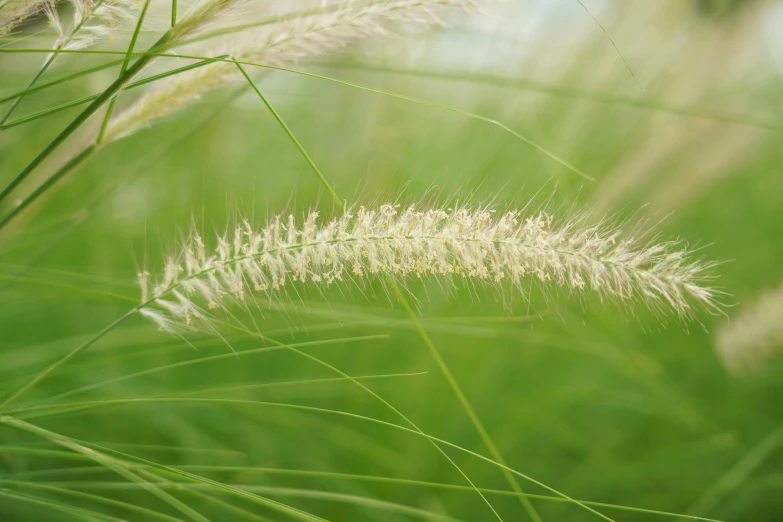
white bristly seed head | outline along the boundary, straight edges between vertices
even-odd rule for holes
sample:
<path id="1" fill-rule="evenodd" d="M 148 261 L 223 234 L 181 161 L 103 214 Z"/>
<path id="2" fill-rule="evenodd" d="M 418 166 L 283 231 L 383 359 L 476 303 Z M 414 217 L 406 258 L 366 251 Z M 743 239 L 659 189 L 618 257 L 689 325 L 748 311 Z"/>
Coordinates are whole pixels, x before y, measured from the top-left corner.
<path id="1" fill-rule="evenodd" d="M 268 27 L 247 31 L 211 44 L 209 56 L 228 55 L 240 62 L 250 62 L 273 66 L 283 66 L 305 58 L 327 53 L 352 42 L 366 38 L 388 35 L 388 24 L 404 24 L 424 27 L 442 23 L 431 9 L 438 6 L 472 7 L 473 2 L 469 0 L 390 0 L 357 7 L 350 7 L 332 12 L 298 18 Z M 191 70 L 160 81 L 155 88 L 144 95 L 109 124 L 105 138 L 108 142 L 133 132 L 157 119 L 175 112 L 198 100 L 203 93 L 231 82 L 244 80 L 234 64 L 229 62 L 218 62 Z"/>
<path id="2" fill-rule="evenodd" d="M 245 3 L 248 0 L 201 0 L 180 19 L 172 29 L 171 38 L 173 42 L 187 38 L 202 31 L 215 23 L 219 23 L 222 15 Z"/>
<path id="3" fill-rule="evenodd" d="M 613 301 L 643 300 L 652 310 L 664 313 L 668 310 L 684 319 L 698 308 L 717 309 L 716 292 L 705 285 L 707 264 L 687 261 L 687 254 L 672 243 L 644 245 L 632 238 L 622 238 L 617 229 L 586 225 L 581 218 L 558 224 L 545 212 L 527 216 L 515 210 L 497 216 L 492 210 L 448 209 L 418 210 L 412 206 L 401 212 L 396 205 L 384 205 L 376 210 L 363 207 L 330 221 L 322 221 L 314 211 L 298 224 L 293 216 L 274 218 L 259 231 L 245 221 L 230 233 L 217 238 L 217 248 L 208 250 L 200 234 L 193 233 L 179 255 L 168 259 L 162 277 L 153 285 L 146 272 L 140 274 L 142 312 L 167 331 L 210 325 L 212 310 L 227 309 L 231 303 L 243 302 L 253 292 L 272 294 L 293 283 L 329 286 L 352 279 L 359 281 L 388 275 L 403 284 L 408 278 L 429 276 L 448 280 L 465 279 L 493 286 L 513 285 L 522 291 L 531 277 L 543 284 L 567 288 L 576 293 L 593 292 Z"/>
<path id="4" fill-rule="evenodd" d="M 137 19 L 142 3 L 138 0 L 71 0 L 73 14 L 69 26 L 64 26 L 55 8 L 50 7 L 44 10 L 52 25 L 57 30 L 58 38 L 54 45 L 55 49 L 63 49 L 72 50 L 88 48 L 104 40 L 113 39 L 115 27 L 122 23 L 133 24 Z"/>
<path id="5" fill-rule="evenodd" d="M 0 9 L 0 36 L 9 32 L 37 13 L 43 14 L 48 18 L 49 24 L 58 34 L 53 48 L 71 50 L 87 48 L 103 40 L 113 38 L 113 31 L 116 25 L 122 22 L 134 23 L 143 2 L 139 0 L 68 0 L 72 7 L 70 14 L 63 19 L 60 14 L 60 6 L 65 0 L 11 0 Z"/>
<path id="6" fill-rule="evenodd" d="M 137 21 L 143 2 L 142 0 L 72 0 L 73 10 L 72 30 L 63 44 L 64 49 L 81 49 L 90 47 L 104 40 L 114 38 L 113 32 L 116 26 L 122 23 L 133 24 Z"/>
<path id="7" fill-rule="evenodd" d="M 737 375 L 761 371 L 765 365 L 777 353 L 783 351 L 783 283 L 778 289 L 764 291 L 755 302 L 746 307 L 735 317 L 718 330 L 716 337 L 716 348 L 724 364 L 728 370 Z"/>
<path id="8" fill-rule="evenodd" d="M 55 2 L 51 0 L 0 0 L 0 37 L 11 33 L 14 29 L 23 24 L 29 19 L 34 16 L 41 13 L 46 9 L 50 9 L 54 6 Z"/>

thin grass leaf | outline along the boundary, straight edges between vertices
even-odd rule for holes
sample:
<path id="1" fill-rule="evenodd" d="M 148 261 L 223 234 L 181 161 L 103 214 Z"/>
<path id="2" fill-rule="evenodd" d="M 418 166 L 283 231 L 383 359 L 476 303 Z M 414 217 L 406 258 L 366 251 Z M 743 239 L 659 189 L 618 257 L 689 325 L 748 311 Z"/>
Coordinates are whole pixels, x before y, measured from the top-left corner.
<path id="1" fill-rule="evenodd" d="M 576 0 L 580 5 L 595 22 L 608 39 L 623 62 L 623 63 L 635 82 L 642 92 L 646 92 L 644 88 L 633 71 L 612 37 L 603 25 L 592 13 L 583 2 L 583 0 Z"/>
<path id="2" fill-rule="evenodd" d="M 343 211 L 345 211 L 345 207 L 334 190 L 287 126 L 242 67 L 241 65 L 237 63 L 238 68 L 270 111 L 311 167 L 321 182 L 332 197 L 336 205 Z M 396 283 L 391 277 L 387 277 L 390 285 L 393 289 L 419 331 L 426 343 L 429 339 L 421 328 L 415 315 L 411 312 L 406 300 L 402 295 Z M 502 521 L 501 517 L 494 508 L 463 471 L 458 467 L 454 461 L 449 458 L 449 460 L 470 484 L 498 519 Z M 534 522 L 541 522 L 540 517 L 533 506 L 523 497 L 519 498 L 528 514 Z M 515 488 L 522 492 L 515 480 L 510 475 L 505 474 Z M 392 409 L 397 413 L 418 431 L 420 431 L 418 427 L 406 418 L 399 412 L 395 409 Z M 448 371 L 444 363 L 439 363 L 439 369 Z M 492 456 L 501 463 L 503 458 L 498 454 Z M 448 458 L 446 454 L 437 445 L 433 444 L 442 454 Z M 432 346 L 431 350 L 437 352 L 431 342 L 428 347 Z M 489 450 L 493 452 L 494 445 L 491 445 Z M 479 424 L 477 428 L 481 426 L 480 434 L 484 428 Z M 492 444 L 487 433 L 487 439 Z M 461 390 L 455 389 L 461 394 Z M 470 408 L 466 401 L 465 405 Z M 456 381 L 454 381 L 454 386 L 456 386 Z M 496 448 L 493 453 L 497 453 Z M 468 414 L 472 413 L 471 409 Z"/>
<path id="3" fill-rule="evenodd" d="M 44 380 L 58 369 L 87 349 L 115 328 L 134 315 L 142 306 L 136 306 L 91 338 L 55 362 L 39 373 L 5 400 L 0 406 L 0 413 L 6 409 L 20 397 Z"/>
<path id="4" fill-rule="evenodd" d="M 255 406 L 296 410 L 344 417 L 380 425 L 413 434 L 419 437 L 425 438 L 467 454 L 501 469 L 505 469 L 513 474 L 573 503 L 603 519 L 612 522 L 616 521 L 569 496 L 529 476 L 480 454 L 453 443 L 414 429 L 359 414 L 338 410 L 287 403 L 233 399 L 169 398 L 151 398 L 149 399 L 134 399 L 93 401 L 26 408 L 22 418 L 41 418 L 68 413 L 72 411 L 83 411 L 114 406 L 122 406 L 138 404 L 173 403 L 193 403 Z M 83 445 L 94 448 L 111 455 L 121 456 L 135 462 L 148 464 L 160 469 L 185 474 L 180 470 L 176 470 L 107 448 L 82 441 Z M 24 422 L 7 415 L 0 418 L 0 424 L 13 425 L 18 422 Z"/>
<path id="5" fill-rule="evenodd" d="M 110 385 L 138 378 L 175 369 L 227 359 L 232 359 L 276 351 L 293 347 L 275 341 L 276 346 L 267 346 L 260 348 L 245 350 L 235 353 L 231 352 L 222 354 L 183 361 L 155 367 L 145 370 L 99 382 L 56 395 L 37 404 L 43 404 L 47 403 Z M 374 335 L 351 337 L 294 343 L 292 346 L 305 347 L 321 346 L 338 343 L 362 342 L 386 339 L 387 335 Z M 272 341 L 269 337 L 263 340 Z M 12 410 L 18 412 L 23 410 Z"/>
<path id="6" fill-rule="evenodd" d="M 476 73 L 464 71 L 451 71 L 439 69 L 435 65 L 424 68 L 414 68 L 398 66 L 391 64 L 371 64 L 363 62 L 334 62 L 322 65 L 331 69 L 346 69 L 454 81 L 458 81 L 531 91 L 558 97 L 588 100 L 603 104 L 626 106 L 643 110 L 656 111 L 732 124 L 743 125 L 769 130 L 783 131 L 783 124 L 759 119 L 747 115 L 727 113 L 697 106 L 679 105 L 648 97 L 631 97 L 584 90 L 541 82 L 532 79 L 485 73 Z"/>
<path id="7" fill-rule="evenodd" d="M 84 446 L 69 438 L 16 419 L 11 419 L 3 416 L 3 423 L 36 435 L 75 452 L 83 455 L 123 477 L 170 505 L 196 522 L 210 522 L 207 518 L 148 481 L 143 479 L 133 472 L 127 469 L 121 461 Z"/>
<path id="8" fill-rule="evenodd" d="M 11 486 L 22 489 L 29 489 L 42 491 L 64 496 L 68 496 L 86 500 L 119 508 L 144 515 L 146 520 L 154 519 L 172 522 L 179 522 L 182 520 L 166 514 L 131 503 L 114 500 L 103 496 L 77 491 L 73 489 L 44 484 L 16 480 L 0 479 L 0 484 Z"/>
<path id="9" fill-rule="evenodd" d="M 76 106 L 95 100 L 101 95 L 98 93 L 67 102 L 57 106 L 42 110 L 26 116 L 15 119 L 0 126 L 0 130 L 6 129 L 30 122 L 70 108 Z M 148 84 L 174 75 L 201 67 L 222 59 L 229 58 L 224 55 L 213 59 L 209 59 L 168 71 L 147 77 L 130 83 L 121 90 L 128 90 Z"/>
<path id="10" fill-rule="evenodd" d="M 144 459 L 106 448 L 94 444 L 78 443 L 72 439 L 9 416 L 1 416 L 0 423 L 31 433 L 93 458 L 114 459 L 120 464 L 116 464 L 112 461 L 106 462 L 119 467 L 118 471 L 130 472 L 124 467 L 128 461 L 144 464 L 158 471 L 163 471 L 175 476 L 186 478 L 197 482 L 211 485 L 222 491 L 231 493 L 237 496 L 250 499 L 257 503 L 302 520 L 313 522 L 327 522 L 323 518 L 315 516 L 284 504 L 207 479 Z M 156 495 L 164 494 L 166 502 L 173 502 L 175 506 L 188 511 L 189 515 L 197 519 L 200 515 L 169 495 L 168 496 L 158 488 L 153 490 Z M 156 487 L 150 483 L 139 480 L 139 486 L 144 487 Z M 118 458 L 123 460 L 118 462 Z"/>
<path id="11" fill-rule="evenodd" d="M 70 505 L 47 498 L 13 492 L 5 489 L 0 489 L 0 497 L 2 497 L 45 507 L 73 515 L 80 519 L 90 521 L 94 521 L 98 520 L 114 522 L 125 522 L 118 518 L 95 511 Z"/>
<path id="12" fill-rule="evenodd" d="M 120 74 L 120 78 L 127 72 L 139 33 L 145 18 L 148 8 L 150 4 L 150 0 L 145 0 L 143 7 L 128 47 L 126 55 L 121 67 Z M 96 139 L 96 143 L 100 144 L 103 140 L 106 129 L 111 118 L 116 101 L 116 95 L 109 102 L 103 121 Z"/>
<path id="13" fill-rule="evenodd" d="M 755 446 L 746 453 L 740 460 L 717 479 L 714 484 L 705 491 L 687 511 L 687 513 L 694 516 L 707 514 L 728 495 L 746 481 L 750 475 L 783 445 L 783 426 L 779 426 L 765 437 Z"/>
<path id="14" fill-rule="evenodd" d="M 418 488 L 435 489 L 450 491 L 473 491 L 469 486 L 400 478 L 323 471 L 224 465 L 179 465 L 179 469 L 201 471 L 256 473 L 272 475 L 314 477 L 348 481 L 373 482 Z M 691 515 L 630 506 L 583 500 L 579 502 L 595 507 L 600 507 L 635 513 L 706 522 L 721 522 L 720 520 Z M 68 487 L 90 489 L 130 488 L 135 486 L 125 483 L 64 481 L 41 483 L 26 482 L 0 479 L 0 483 L 6 482 L 37 487 L 56 487 L 50 485 L 59 484 Z M 73 468 L 62 468 L 30 472 L 17 473 L 10 475 L 16 478 L 37 476 L 77 475 L 83 473 L 99 471 L 106 469 L 99 466 L 83 467 Z M 556 496 L 525 493 L 530 499 L 561 503 L 568 503 L 568 500 Z M 503 496 L 518 496 L 517 492 L 487 488 L 479 488 L 484 494 Z M 252 490 L 265 487 L 243 484 L 235 484 L 236 487 Z"/>

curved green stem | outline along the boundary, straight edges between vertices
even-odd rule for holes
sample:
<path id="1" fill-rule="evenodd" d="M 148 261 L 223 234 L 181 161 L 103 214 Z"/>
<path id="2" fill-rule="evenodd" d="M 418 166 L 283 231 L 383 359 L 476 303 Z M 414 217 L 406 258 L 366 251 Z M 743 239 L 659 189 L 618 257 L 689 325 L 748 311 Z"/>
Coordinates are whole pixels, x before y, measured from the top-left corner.
<path id="1" fill-rule="evenodd" d="M 93 114 L 108 101 L 131 79 L 146 66 L 153 57 L 150 53 L 143 55 L 131 66 L 87 107 L 36 156 L 0 193 L 0 203 L 21 183 L 50 155 Z M 166 32 L 152 47 L 153 52 L 163 48 L 170 37 L 170 32 Z M 18 209 L 16 209 L 0 223 L 0 230 L 18 213 Z M 53 184 L 47 181 L 47 188 Z M 29 197 L 25 206 L 31 202 Z M 42 192 L 39 187 L 36 193 Z M 73 168 L 72 164 L 68 169 Z"/>

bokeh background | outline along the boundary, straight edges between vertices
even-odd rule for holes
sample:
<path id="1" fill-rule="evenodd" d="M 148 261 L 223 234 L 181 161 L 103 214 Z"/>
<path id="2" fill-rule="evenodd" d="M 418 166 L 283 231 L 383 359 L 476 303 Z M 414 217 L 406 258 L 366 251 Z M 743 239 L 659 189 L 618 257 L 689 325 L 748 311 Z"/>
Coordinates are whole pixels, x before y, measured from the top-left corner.
<path id="1" fill-rule="evenodd" d="M 259 84 L 340 196 L 356 204 L 382 201 L 491 204 L 498 209 L 540 205 L 653 224 L 663 238 L 683 238 L 706 258 L 724 262 L 713 270 L 729 314 L 783 278 L 783 146 L 783 5 L 761 0 L 584 1 L 613 39 L 623 56 L 577 0 L 498 2 L 480 17 L 453 12 L 443 30 L 416 31 L 345 48 L 337 53 L 296 64 L 299 70 L 372 87 L 375 91 L 279 71 L 259 73 Z M 773 361 L 761 373 L 735 378 L 724 369 L 714 349 L 714 332 L 727 317 L 704 314 L 689 324 L 654 317 L 641 306 L 623 309 L 532 286 L 529 294 L 442 287 L 432 280 L 410 285 L 422 322 L 510 467 L 575 498 L 732 521 L 783 520 L 783 364 Z M 142 266 L 156 272 L 191 226 L 222 230 L 243 215 L 261 224 L 268 215 L 316 208 L 331 216 L 335 207 L 301 156 L 257 97 L 239 81 L 234 88 L 211 94 L 190 109 L 105 148 L 0 234 L 0 396 L 8 396 L 36 373 L 117 319 L 139 300 L 134 276 Z M 466 486 L 459 474 L 425 439 L 390 427 L 346 417 L 284 408 L 196 402 L 124 403 L 30 420 L 45 429 L 247 489 L 331 520 L 492 520 L 492 513 L 474 492 L 405 480 Z M 173 337 L 134 316 L 14 405 L 160 397 L 224 398 L 316 406 L 401 424 L 400 419 L 366 392 L 312 361 L 242 333 Z M 262 301 L 253 318 L 266 336 L 295 345 L 361 381 L 407 415 L 425 432 L 484 455 L 487 450 L 405 313 L 380 284 L 326 292 L 297 288 L 273 301 Z M 5 426 L 0 429 L 0 520 L 98 520 L 97 512 L 127 520 L 151 520 L 153 516 L 64 491 L 88 493 L 181 519 L 181 513 L 121 475 L 34 435 Z M 6 183 L 76 115 L 73 109 L 0 131 L 0 182 Z M 161 486 L 211 520 L 290 519 L 208 488 L 171 485 L 158 476 Z M 105 89 L 117 73 L 111 69 L 26 97 L 17 115 L 28 114 Z M 0 96 L 25 88 L 44 55 L 0 53 Z M 447 450 L 474 483 L 483 488 L 509 490 L 500 470 L 465 453 Z M 491 122 L 379 92 L 413 97 L 500 121 L 597 179 L 589 182 Z M 600 519 L 572 503 L 533 499 L 543 521 Z M 47 74 L 52 78 L 108 60 L 100 55 L 63 56 Z M 504 520 L 525 520 L 521 505 L 511 495 L 488 495 Z M 33 179 L 23 194 L 95 130 L 97 118 Z M 44 21 L 8 46 L 45 46 L 48 38 Z M 663 520 L 661 515 L 597 507 L 614 521 Z M 144 44 L 154 41 L 167 16 L 163 5 L 140 35 Z M 121 48 L 132 28 L 121 27 L 106 48 Z M 521 479 L 528 493 L 550 493 Z M 44 499 L 37 503 L 4 494 L 10 492 Z M 401 479 L 386 482 L 337 473 Z M 257 2 L 272 15 L 274 2 Z M 120 96 L 121 106 L 138 94 Z"/>

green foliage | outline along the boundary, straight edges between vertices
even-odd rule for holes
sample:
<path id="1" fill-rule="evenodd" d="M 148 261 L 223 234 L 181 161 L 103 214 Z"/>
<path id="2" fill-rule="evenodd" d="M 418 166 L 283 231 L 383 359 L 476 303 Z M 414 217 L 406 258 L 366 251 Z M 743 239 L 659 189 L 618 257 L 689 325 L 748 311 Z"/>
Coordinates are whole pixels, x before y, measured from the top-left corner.
<path id="1" fill-rule="evenodd" d="M 19 395 L 0 411 L 0 520 L 494 520 L 523 520 L 601 520 L 593 510 L 612 520 L 686 520 L 673 513 L 726 521 L 777 521 L 782 515 L 781 361 L 746 379 L 729 376 L 714 351 L 712 332 L 726 317 L 702 314 L 696 322 L 662 324 L 641 306 L 619 310 L 594 298 L 574 300 L 567 291 L 543 291 L 531 283 L 529 293 L 415 282 L 401 300 L 383 283 L 323 291 L 296 285 L 273 299 L 257 298 L 249 316 L 219 326 L 220 335 L 169 336 L 132 311 L 139 303 L 138 270 L 161 266 L 193 223 L 199 230 L 225 230 L 242 216 L 259 223 L 275 212 L 340 211 L 313 166 L 339 198 L 353 202 L 471 202 L 501 209 L 543 204 L 652 223 L 662 238 L 684 237 L 708 259 L 730 261 L 715 267 L 716 284 L 740 304 L 780 281 L 783 231 L 780 79 L 769 62 L 731 55 L 704 43 L 727 40 L 744 49 L 758 50 L 750 14 L 772 12 L 764 1 L 724 13 L 718 26 L 669 1 L 646 19 L 644 5 L 603 10 L 586 1 L 646 90 L 641 92 L 606 35 L 576 1 L 560 5 L 584 32 L 561 46 L 574 27 L 548 10 L 538 13 L 548 30 L 522 55 L 502 49 L 522 45 L 511 36 L 472 27 L 466 14 L 453 18 L 455 27 L 410 40 L 384 40 L 290 67 L 298 72 L 243 66 L 258 92 L 237 72 L 237 84 L 204 97 L 203 102 L 122 140 L 102 146 L 0 229 L 0 402 Z M 108 45 L 119 54 L 65 53 L 40 77 L 39 86 L 67 75 L 73 79 L 27 94 L 10 119 L 41 115 L 0 131 L 0 185 L 8 185 L 85 107 L 50 108 L 103 93 L 117 78 L 127 47 Z M 0 47 L 0 112 L 5 113 L 34 76 L 47 54 L 4 52 L 51 44 L 33 36 Z M 0 203 L 3 218 L 65 161 L 96 137 L 105 105 Z M 676 54 L 657 51 L 675 29 L 693 37 Z M 159 39 L 161 31 L 141 31 L 134 48 L 140 53 Z M 118 96 L 115 114 L 152 84 L 141 85 Z M 521 505 L 508 477 L 517 482 L 534 509 Z M 508 10 L 527 17 L 534 7 L 514 6 Z M 193 62 L 165 57 L 175 69 Z M 487 57 L 494 51 L 504 60 L 502 67 Z"/>

